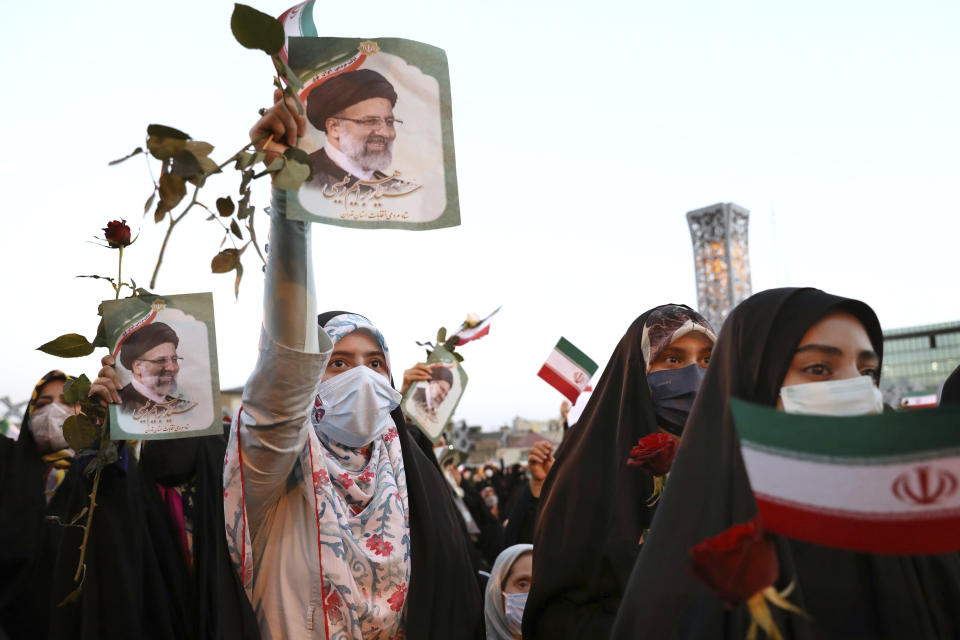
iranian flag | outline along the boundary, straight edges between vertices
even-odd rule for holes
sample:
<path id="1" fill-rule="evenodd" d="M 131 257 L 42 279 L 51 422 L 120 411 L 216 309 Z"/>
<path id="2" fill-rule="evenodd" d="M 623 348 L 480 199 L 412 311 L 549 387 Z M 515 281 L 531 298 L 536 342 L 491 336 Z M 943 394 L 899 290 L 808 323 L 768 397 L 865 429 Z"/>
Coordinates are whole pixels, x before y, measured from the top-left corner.
<path id="1" fill-rule="evenodd" d="M 852 417 L 829 417 L 790 414 L 732 399 L 731 406 L 741 444 L 742 455 L 764 524 L 769 530 L 793 538 L 841 549 L 882 554 L 934 554 L 960 551 L 960 410 L 949 408 Z"/>
<path id="2" fill-rule="evenodd" d="M 573 403 L 589 383 L 598 366 L 595 362 L 562 336 L 537 375 L 557 389 Z"/>
<path id="3" fill-rule="evenodd" d="M 467 319 L 453 336 L 457 339 L 456 346 L 460 346 L 485 336 L 489 333 L 490 327 L 490 319 L 503 307 L 499 307 L 484 318 L 480 319 L 472 314 L 468 315 Z"/>

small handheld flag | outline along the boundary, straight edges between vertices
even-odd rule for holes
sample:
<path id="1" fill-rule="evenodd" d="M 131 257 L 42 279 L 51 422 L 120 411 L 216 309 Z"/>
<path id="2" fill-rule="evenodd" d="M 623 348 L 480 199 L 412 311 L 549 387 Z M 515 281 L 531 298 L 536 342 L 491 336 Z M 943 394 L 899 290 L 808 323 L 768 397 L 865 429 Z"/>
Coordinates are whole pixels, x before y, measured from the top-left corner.
<path id="1" fill-rule="evenodd" d="M 960 551 L 960 411 L 954 408 L 889 413 L 851 417 L 831 417 L 791 414 L 733 399 L 731 408 L 739 437 L 744 464 L 766 529 L 782 535 L 831 547 L 870 553 L 893 554 L 936 554 Z"/>
<path id="2" fill-rule="evenodd" d="M 468 315 L 466 320 L 451 338 L 457 338 L 456 346 L 461 346 L 467 343 L 485 336 L 489 333 L 490 327 L 490 319 L 503 307 L 499 307 L 484 318 L 480 319 L 472 314 Z"/>
<path id="3" fill-rule="evenodd" d="M 591 378 L 598 368 L 597 364 L 585 354 L 562 336 L 537 375 L 559 391 L 573 403 L 589 383 Z"/>

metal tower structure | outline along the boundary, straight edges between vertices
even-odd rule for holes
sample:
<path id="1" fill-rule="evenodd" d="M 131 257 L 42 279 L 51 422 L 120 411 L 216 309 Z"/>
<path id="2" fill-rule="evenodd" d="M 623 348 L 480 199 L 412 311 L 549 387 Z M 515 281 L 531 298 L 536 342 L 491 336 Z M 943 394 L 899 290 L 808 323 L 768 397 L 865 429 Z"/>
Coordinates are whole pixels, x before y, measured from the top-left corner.
<path id="1" fill-rule="evenodd" d="M 720 203 L 686 213 L 693 245 L 699 311 L 718 332 L 728 313 L 738 304 L 752 294 L 748 244 L 748 232 L 749 210 L 732 203 Z"/>

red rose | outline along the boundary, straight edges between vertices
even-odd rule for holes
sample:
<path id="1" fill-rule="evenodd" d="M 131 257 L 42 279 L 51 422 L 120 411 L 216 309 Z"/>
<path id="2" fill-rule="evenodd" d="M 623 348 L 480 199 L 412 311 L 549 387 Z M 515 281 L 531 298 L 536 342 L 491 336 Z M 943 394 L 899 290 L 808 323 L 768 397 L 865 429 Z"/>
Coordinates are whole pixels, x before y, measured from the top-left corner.
<path id="1" fill-rule="evenodd" d="M 772 541 L 766 538 L 761 521 L 758 516 L 746 523 L 733 526 L 715 537 L 705 540 L 690 550 L 692 570 L 696 577 L 713 590 L 728 608 L 732 609 L 773 584 L 778 576 L 778 561 L 775 547 Z"/>
<path id="2" fill-rule="evenodd" d="M 678 444 L 678 437 L 669 434 L 659 432 L 642 437 L 631 450 L 627 464 L 631 466 L 638 466 L 648 471 L 653 475 L 660 476 L 667 474 L 670 470 Z"/>
<path id="3" fill-rule="evenodd" d="M 128 225 L 126 225 L 125 220 L 116 220 L 108 222 L 108 226 L 103 229 L 105 233 L 105 238 L 111 248 L 117 248 L 124 247 L 131 244 L 131 231 Z"/>

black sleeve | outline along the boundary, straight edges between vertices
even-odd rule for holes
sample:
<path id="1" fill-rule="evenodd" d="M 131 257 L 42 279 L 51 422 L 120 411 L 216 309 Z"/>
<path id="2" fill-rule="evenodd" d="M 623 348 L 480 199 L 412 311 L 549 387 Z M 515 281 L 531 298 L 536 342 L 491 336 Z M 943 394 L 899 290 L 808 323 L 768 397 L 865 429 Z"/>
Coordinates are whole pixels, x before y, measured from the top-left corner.
<path id="1" fill-rule="evenodd" d="M 528 483 L 519 493 L 508 516 L 504 534 L 504 548 L 517 544 L 525 543 L 532 544 L 535 525 L 539 507 L 539 498 L 533 497 Z"/>

